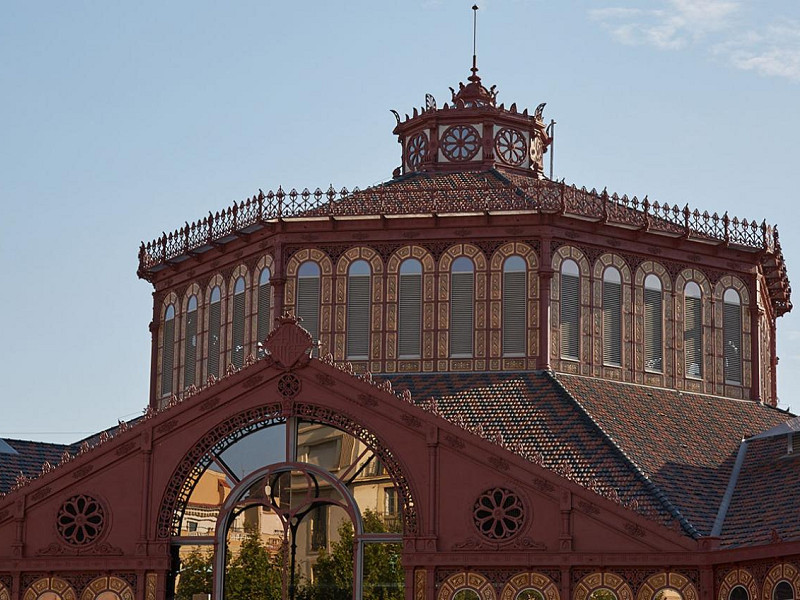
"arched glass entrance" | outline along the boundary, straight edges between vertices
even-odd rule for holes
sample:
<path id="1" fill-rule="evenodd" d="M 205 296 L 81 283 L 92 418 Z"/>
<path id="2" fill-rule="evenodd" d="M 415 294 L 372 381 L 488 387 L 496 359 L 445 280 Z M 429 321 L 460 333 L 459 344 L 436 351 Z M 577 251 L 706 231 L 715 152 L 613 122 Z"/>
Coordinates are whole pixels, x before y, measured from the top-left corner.
<path id="1" fill-rule="evenodd" d="M 182 512 L 179 535 L 173 537 L 173 597 L 187 600 L 198 594 L 212 594 L 215 599 L 237 600 L 246 598 L 303 600 L 356 598 L 388 600 L 402 599 L 404 576 L 401 563 L 403 524 L 402 505 L 398 489 L 376 453 L 363 441 L 336 427 L 292 416 L 282 421 L 275 420 L 242 437 L 240 432 L 232 433 L 233 444 L 216 444 L 206 468 L 197 478 Z"/>

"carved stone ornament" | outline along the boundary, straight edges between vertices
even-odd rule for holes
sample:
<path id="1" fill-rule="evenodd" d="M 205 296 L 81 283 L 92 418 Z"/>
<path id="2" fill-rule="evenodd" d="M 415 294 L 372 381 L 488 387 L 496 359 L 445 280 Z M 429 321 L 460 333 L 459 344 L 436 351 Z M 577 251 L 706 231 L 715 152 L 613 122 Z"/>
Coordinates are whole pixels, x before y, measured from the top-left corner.
<path id="1" fill-rule="evenodd" d="M 525 520 L 525 508 L 519 496 L 510 490 L 498 487 L 484 492 L 476 501 L 473 508 L 473 519 L 474 525 L 480 535 L 487 540 L 498 542 L 510 539 L 520 533 Z"/>
<path id="2" fill-rule="evenodd" d="M 299 326 L 297 317 L 287 313 L 278 320 L 278 327 L 271 332 L 265 341 L 265 347 L 277 364 L 283 368 L 290 369 L 296 366 L 301 366 L 309 361 L 314 342 L 310 333 Z"/>
<path id="3" fill-rule="evenodd" d="M 105 510 L 97 499 L 87 495 L 82 494 L 71 497 L 64 501 L 56 517 L 56 526 L 61 540 L 71 546 L 86 546 L 98 540 L 104 530 L 106 522 Z"/>

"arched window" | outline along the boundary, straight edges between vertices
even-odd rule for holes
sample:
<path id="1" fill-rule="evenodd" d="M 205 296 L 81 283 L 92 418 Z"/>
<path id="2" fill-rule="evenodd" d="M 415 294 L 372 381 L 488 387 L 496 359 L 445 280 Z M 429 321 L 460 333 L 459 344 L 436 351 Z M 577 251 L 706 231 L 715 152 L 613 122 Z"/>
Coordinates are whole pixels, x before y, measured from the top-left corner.
<path id="1" fill-rule="evenodd" d="M 660 278 L 653 274 L 648 274 L 644 282 L 644 362 L 645 370 L 663 373 L 663 313 L 662 286 Z"/>
<path id="2" fill-rule="evenodd" d="M 166 308 L 163 332 L 162 369 L 161 386 L 161 395 L 167 395 L 172 393 L 173 387 L 174 350 L 175 342 L 175 309 L 173 303 Z"/>
<path id="3" fill-rule="evenodd" d="M 729 288 L 724 291 L 723 304 L 723 333 L 724 355 L 724 374 L 726 383 L 742 384 L 742 356 L 741 352 L 742 342 L 742 311 L 740 295 L 736 290 Z"/>
<path id="4" fill-rule="evenodd" d="M 370 305 L 371 271 L 369 264 L 364 260 L 357 260 L 350 265 L 348 272 L 347 297 L 346 352 L 348 359 L 365 360 L 369 358 L 369 339 L 371 327 L 371 309 Z"/>
<path id="5" fill-rule="evenodd" d="M 301 325 L 309 332 L 315 342 L 319 339 L 320 288 L 320 268 L 316 262 L 308 261 L 300 265 L 297 278 L 297 292 L 296 315 L 302 319 Z"/>
<path id="6" fill-rule="evenodd" d="M 236 281 L 234 287 L 233 304 L 231 361 L 234 366 L 241 368 L 244 363 L 245 307 L 245 281 L 243 277 L 239 277 Z"/>
<path id="7" fill-rule="evenodd" d="M 621 294 L 621 276 L 619 270 L 613 267 L 607 267 L 603 273 L 602 302 L 603 324 L 603 361 L 605 365 L 621 366 L 622 360 L 622 327 Z"/>
<path id="8" fill-rule="evenodd" d="M 184 388 L 187 388 L 195 383 L 197 348 L 197 321 L 198 315 L 197 311 L 198 305 L 197 297 L 192 294 L 187 304 L 185 338 L 184 343 L 185 347 L 184 352 L 185 361 L 184 366 Z"/>
<path id="9" fill-rule="evenodd" d="M 402 359 L 420 358 L 421 354 L 422 295 L 422 264 L 417 259 L 407 259 L 401 263 L 399 274 L 398 323 L 398 356 Z"/>
<path id="10" fill-rule="evenodd" d="M 524 356 L 526 348 L 526 334 L 527 330 L 526 315 L 527 297 L 526 264 L 523 258 L 515 255 L 506 259 L 503 265 L 502 314 L 502 339 L 504 356 Z"/>
<path id="11" fill-rule="evenodd" d="M 684 293 L 685 301 L 684 328 L 684 343 L 686 375 L 692 378 L 703 378 L 703 367 L 702 344 L 703 340 L 702 325 L 702 297 L 700 287 L 696 282 L 691 281 L 686 284 Z"/>
<path id="12" fill-rule="evenodd" d="M 745 587 L 740 585 L 736 585 L 731 591 L 729 595 L 729 600 L 749 600 L 749 595 Z"/>
<path id="13" fill-rule="evenodd" d="M 218 378 L 219 376 L 220 340 L 221 318 L 221 292 L 219 286 L 215 286 L 211 291 L 209 308 L 208 327 L 208 375 Z"/>
<path id="14" fill-rule="evenodd" d="M 471 260 L 465 257 L 460 257 L 453 261 L 451 268 L 450 313 L 450 356 L 455 357 L 471 357 L 473 352 L 474 316 L 474 266 Z"/>
<path id="15" fill-rule="evenodd" d="M 774 588 L 772 596 L 772 600 L 794 600 L 794 591 L 792 586 L 789 582 L 785 581 L 780 581 Z"/>
<path id="16" fill-rule="evenodd" d="M 579 269 L 577 263 L 571 259 L 563 260 L 560 273 L 560 319 L 561 357 L 566 359 L 579 360 L 580 346 L 580 284 Z"/>
<path id="17" fill-rule="evenodd" d="M 271 289 L 270 282 L 271 274 L 269 269 L 265 267 L 260 272 L 257 302 L 257 333 L 256 331 L 257 342 L 264 342 L 271 329 L 270 315 L 271 303 Z M 259 347 L 258 352 L 259 357 L 263 356 L 264 352 L 263 348 Z"/>

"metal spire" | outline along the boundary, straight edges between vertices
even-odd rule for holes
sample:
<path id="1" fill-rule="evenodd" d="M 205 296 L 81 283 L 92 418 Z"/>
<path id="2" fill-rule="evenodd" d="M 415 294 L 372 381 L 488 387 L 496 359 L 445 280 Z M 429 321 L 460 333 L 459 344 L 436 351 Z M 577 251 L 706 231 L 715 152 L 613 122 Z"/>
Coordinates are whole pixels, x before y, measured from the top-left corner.
<path id="1" fill-rule="evenodd" d="M 478 69 L 476 63 L 476 42 L 477 20 L 477 12 L 479 8 L 477 4 L 472 6 L 473 14 L 473 46 L 472 69 L 471 67 L 472 74 L 467 80 L 474 81 L 481 81 L 477 74 Z"/>

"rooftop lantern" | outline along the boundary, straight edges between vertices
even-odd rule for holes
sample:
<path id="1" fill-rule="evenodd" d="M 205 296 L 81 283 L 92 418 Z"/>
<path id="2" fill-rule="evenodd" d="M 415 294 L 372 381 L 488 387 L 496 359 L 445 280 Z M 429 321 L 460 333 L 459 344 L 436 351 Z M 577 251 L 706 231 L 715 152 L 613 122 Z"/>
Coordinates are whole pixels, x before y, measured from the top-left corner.
<path id="1" fill-rule="evenodd" d="M 458 91 L 451 87 L 451 102 L 438 109 L 434 97 L 427 94 L 425 106 L 420 109 L 414 108 L 412 115 L 406 114 L 404 120 L 393 110 L 397 123 L 394 132 L 403 148 L 401 173 L 478 171 L 497 168 L 545 180 L 543 156 L 552 141 L 542 117 L 545 102 L 539 105 L 531 116 L 527 109 L 519 112 L 515 103 L 507 108 L 503 104 L 497 105 L 497 91 L 494 85 L 487 89 L 481 82 L 474 50 L 468 84 L 460 83 Z"/>

